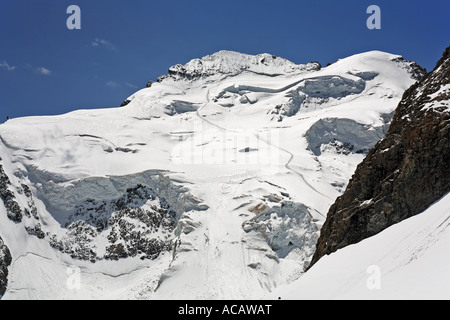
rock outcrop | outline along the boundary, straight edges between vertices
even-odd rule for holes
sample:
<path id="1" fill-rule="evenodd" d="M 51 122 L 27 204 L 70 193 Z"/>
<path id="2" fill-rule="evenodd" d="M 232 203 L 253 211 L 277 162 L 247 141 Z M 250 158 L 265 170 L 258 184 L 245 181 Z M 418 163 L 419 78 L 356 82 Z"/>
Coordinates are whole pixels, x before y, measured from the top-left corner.
<path id="1" fill-rule="evenodd" d="M 8 281 L 8 267 L 11 263 L 12 262 L 12 258 L 10 252 L 8 248 L 4 243 L 1 237 L 0 238 L 0 298 L 2 297 L 6 290 L 7 285 Z"/>
<path id="2" fill-rule="evenodd" d="M 7 215 L 9 219 L 17 223 L 22 221 L 23 216 L 22 211 L 19 205 L 16 200 L 14 192 L 11 189 L 11 182 L 8 176 L 5 172 L 2 165 L 0 163 L 0 199 L 2 200 L 7 212 Z M 2 160 L 0 157 L 0 161 Z"/>
<path id="3" fill-rule="evenodd" d="M 386 136 L 373 147 L 364 160 L 357 168 L 346 190 L 330 208 L 318 242 L 311 266 L 322 257 L 348 245 L 353 244 L 378 233 L 392 225 L 424 211 L 427 207 L 450 191 L 450 46 L 446 50 L 433 71 L 416 83 L 405 92 L 395 114 Z"/>

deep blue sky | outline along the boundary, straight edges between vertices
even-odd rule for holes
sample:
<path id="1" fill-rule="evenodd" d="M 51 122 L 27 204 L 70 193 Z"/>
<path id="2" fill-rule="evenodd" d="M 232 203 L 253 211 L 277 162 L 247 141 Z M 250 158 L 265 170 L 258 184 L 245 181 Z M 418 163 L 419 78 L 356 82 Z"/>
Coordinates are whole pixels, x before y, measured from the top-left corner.
<path id="1" fill-rule="evenodd" d="M 0 0 L 0 122 L 7 117 L 59 114 L 76 109 L 111 107 L 117 106 L 132 93 L 145 86 L 148 80 L 154 80 L 171 66 L 210 54 L 223 49 L 255 54 L 267 52 L 286 58 L 296 63 L 318 61 L 323 65 L 356 53 L 372 50 L 380 50 L 403 55 L 406 59 L 416 61 L 428 70 L 432 69 L 446 47 L 450 45 L 450 0 L 417 1 L 413 0 L 378 1 L 354 0 L 311 1 L 291 0 L 251 1 L 245 0 L 38 0 Z M 372 4 L 381 6 L 382 30 L 366 29 L 366 8 Z M 66 9 L 73 3 L 81 8 L 81 30 L 68 30 Z"/>

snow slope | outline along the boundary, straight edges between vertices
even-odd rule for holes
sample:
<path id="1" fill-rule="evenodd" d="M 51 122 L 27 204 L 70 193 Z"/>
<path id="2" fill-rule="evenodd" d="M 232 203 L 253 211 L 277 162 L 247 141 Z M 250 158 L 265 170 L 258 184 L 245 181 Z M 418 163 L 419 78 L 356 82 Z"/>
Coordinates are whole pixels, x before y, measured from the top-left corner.
<path id="1" fill-rule="evenodd" d="M 288 286 L 279 288 L 271 294 L 269 298 L 296 299 L 416 299 L 424 300 L 429 299 L 447 300 L 450 296 L 450 259 L 446 253 L 450 245 L 450 194 L 447 194 L 422 213 L 393 226 L 374 236 L 364 240 L 357 244 L 349 246 L 321 259 L 298 280 Z"/>
<path id="2" fill-rule="evenodd" d="M 8 220 L 5 208 L 0 204 L 0 234 L 13 256 L 6 299 L 35 298 L 68 298 L 233 299 L 261 297 L 279 286 L 290 283 L 301 276 L 310 260 L 328 208 L 343 191 L 352 173 L 367 151 L 384 133 L 403 92 L 417 77 L 417 66 L 395 55 L 376 51 L 351 56 L 322 69 L 317 63 L 299 65 L 268 54 L 253 56 L 226 51 L 170 68 L 169 74 L 129 97 L 126 107 L 113 109 L 81 110 L 60 116 L 13 119 L 0 126 L 0 161 L 12 184 L 8 186 L 22 209 L 36 207 L 37 215 L 24 215 L 21 223 Z M 66 284 L 75 269 L 82 285 L 75 290 Z M 24 191 L 22 184 L 29 187 L 31 195 Z"/>

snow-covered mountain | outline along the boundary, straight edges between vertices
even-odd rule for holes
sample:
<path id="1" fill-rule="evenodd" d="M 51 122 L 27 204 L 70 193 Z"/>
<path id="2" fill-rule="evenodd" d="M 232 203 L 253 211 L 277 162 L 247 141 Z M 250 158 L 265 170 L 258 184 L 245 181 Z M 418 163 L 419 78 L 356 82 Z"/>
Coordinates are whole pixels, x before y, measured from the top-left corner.
<path id="1" fill-rule="evenodd" d="M 450 260 L 447 253 L 450 243 L 450 76 L 450 47 L 448 47 L 432 72 L 409 88 L 404 94 L 385 137 L 376 144 L 357 168 L 345 191 L 330 208 L 318 242 L 312 262 L 306 274 L 294 283 L 273 293 L 287 299 L 450 299 Z"/>
<path id="2" fill-rule="evenodd" d="M 4 244 L 0 253 L 8 251 L 12 258 L 0 263 L 8 269 L 5 299 L 37 298 L 188 299 L 236 299 L 259 298 L 278 287 L 292 282 L 301 276 L 310 262 L 329 207 L 344 190 L 353 172 L 372 146 L 384 136 L 396 107 L 406 89 L 424 75 L 423 68 L 396 55 L 375 51 L 354 55 L 323 68 L 317 63 L 297 65 L 287 60 L 267 54 L 254 56 L 228 51 L 223 51 L 171 67 L 168 74 L 129 97 L 123 107 L 114 109 L 82 110 L 59 116 L 12 119 L 0 126 L 0 197 L 0 236 Z"/>
<path id="3" fill-rule="evenodd" d="M 386 134 L 371 150 L 363 162 L 359 164 L 345 192 L 333 205 L 328 212 L 327 221 L 321 231 L 321 238 L 318 243 L 313 263 L 326 254 L 376 234 L 390 226 L 423 211 L 450 191 L 450 147 L 449 140 L 450 134 L 449 125 L 450 117 L 448 87 L 450 83 L 450 49 L 448 49 L 433 71 L 409 88 L 404 94 Z"/>

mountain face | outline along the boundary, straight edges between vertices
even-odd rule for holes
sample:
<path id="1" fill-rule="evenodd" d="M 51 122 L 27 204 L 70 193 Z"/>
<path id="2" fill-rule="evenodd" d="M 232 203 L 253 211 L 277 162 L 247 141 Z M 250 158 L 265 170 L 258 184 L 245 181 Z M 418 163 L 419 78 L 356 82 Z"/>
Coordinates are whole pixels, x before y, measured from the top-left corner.
<path id="1" fill-rule="evenodd" d="M 317 62 L 300 65 L 269 54 L 249 55 L 227 51 L 222 51 L 206 57 L 171 67 L 166 75 L 129 97 L 121 108 L 77 111 L 59 116 L 12 119 L 0 126 L 0 235 L 3 240 L 0 268 L 10 273 L 2 272 L 2 286 L 8 282 L 3 299 L 37 298 L 42 299 L 96 299 L 101 298 L 124 299 L 246 299 L 260 297 L 275 287 L 289 283 L 302 276 L 311 260 L 328 208 L 344 190 L 352 173 L 375 143 L 384 136 L 403 93 L 424 72 L 419 66 L 396 55 L 375 51 L 354 55 L 322 69 Z M 76 269 L 82 285 L 75 289 L 67 284 Z"/>
<path id="2" fill-rule="evenodd" d="M 396 110 L 393 120 L 384 138 L 376 144 L 356 170 L 343 195 L 338 198 L 329 211 L 319 239 L 312 263 L 316 262 L 323 256 L 376 234 L 392 225 L 421 212 L 450 191 L 450 46 L 445 52 L 433 71 L 406 91 Z"/>

